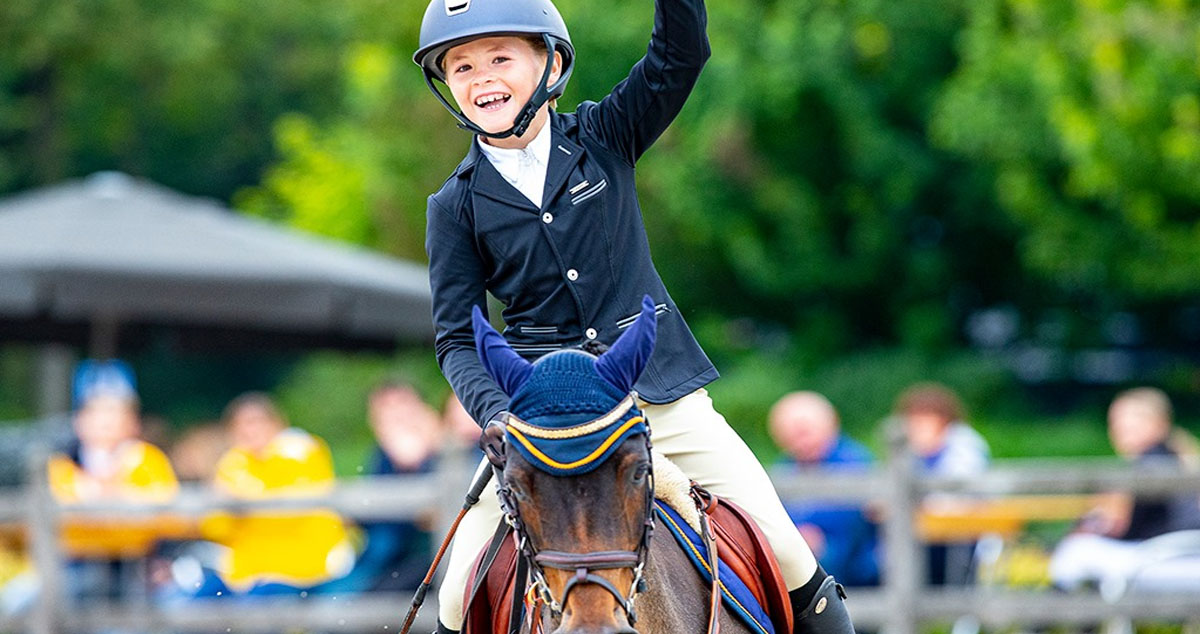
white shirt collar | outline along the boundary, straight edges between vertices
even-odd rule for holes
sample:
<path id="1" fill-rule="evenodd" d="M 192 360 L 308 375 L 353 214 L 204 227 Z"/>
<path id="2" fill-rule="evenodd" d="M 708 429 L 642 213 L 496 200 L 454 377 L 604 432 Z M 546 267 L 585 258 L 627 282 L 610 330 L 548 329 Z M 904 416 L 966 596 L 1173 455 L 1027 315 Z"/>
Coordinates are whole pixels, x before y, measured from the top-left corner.
<path id="1" fill-rule="evenodd" d="M 525 148 L 516 149 L 498 148 L 485 143 L 477 137 L 476 142 L 481 150 L 501 175 L 536 206 L 541 208 L 551 146 L 551 124 L 548 118 L 541 129 Z"/>

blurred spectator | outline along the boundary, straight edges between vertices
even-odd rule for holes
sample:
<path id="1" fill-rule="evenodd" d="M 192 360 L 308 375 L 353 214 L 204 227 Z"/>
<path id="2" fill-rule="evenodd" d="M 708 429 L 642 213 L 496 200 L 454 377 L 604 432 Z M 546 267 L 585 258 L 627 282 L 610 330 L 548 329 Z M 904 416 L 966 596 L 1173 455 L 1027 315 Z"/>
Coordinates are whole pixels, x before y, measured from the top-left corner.
<path id="1" fill-rule="evenodd" d="M 162 502 L 170 499 L 179 488 L 169 461 L 160 449 L 140 439 L 139 405 L 133 371 L 121 361 L 84 361 L 77 370 L 73 388 L 75 411 L 72 422 L 75 437 L 64 451 L 51 456 L 47 464 L 47 474 L 51 492 L 58 501 L 65 504 L 111 501 L 140 502 Z M 69 556 L 67 593 L 73 597 L 116 597 L 135 588 L 124 581 L 135 576 L 127 559 L 148 555 L 158 541 L 153 522 L 80 522 L 68 522 L 63 528 L 64 547 Z"/>
<path id="2" fill-rule="evenodd" d="M 230 448 L 229 435 L 224 426 L 218 423 L 205 423 L 188 429 L 172 446 L 169 455 L 178 477 L 183 482 L 212 482 L 216 474 L 216 467 L 221 458 Z"/>
<path id="3" fill-rule="evenodd" d="M 909 448 L 927 473 L 963 477 L 980 474 L 985 471 L 990 460 L 990 449 L 982 436 L 964 421 L 964 411 L 959 397 L 946 386 L 935 383 L 920 383 L 907 388 L 897 399 L 895 412 L 902 420 Z M 974 542 L 931 544 L 927 550 L 927 581 L 934 585 L 965 585 L 970 583 L 973 575 Z M 944 507 L 957 504 L 951 496 L 926 499 L 925 506 Z"/>
<path id="4" fill-rule="evenodd" d="M 1190 493 L 1166 497 L 1136 498 L 1122 492 L 1102 496 L 1098 505 L 1081 520 L 1075 533 L 1064 539 L 1055 550 L 1050 569 L 1051 578 L 1058 587 L 1073 589 L 1087 582 L 1098 582 L 1109 577 L 1123 582 L 1144 564 L 1136 546 L 1144 540 L 1175 531 L 1200 528 L 1200 494 Z M 1109 437 L 1115 450 L 1121 457 L 1139 467 L 1177 469 L 1195 457 L 1195 441 L 1183 430 L 1174 428 L 1172 406 L 1166 394 L 1155 388 L 1136 388 L 1121 393 L 1113 400 L 1108 412 Z M 1158 570 L 1159 578 L 1149 582 L 1171 586 L 1174 581 L 1188 580 L 1194 585 L 1200 581 L 1200 563 L 1194 559 L 1178 563 L 1193 568 L 1181 578 L 1165 567 Z"/>
<path id="5" fill-rule="evenodd" d="M 178 485 L 170 464 L 163 452 L 153 445 L 138 439 L 140 431 L 139 408 L 132 372 L 127 365 L 117 361 L 89 362 L 82 363 L 76 376 L 74 392 L 77 409 L 73 417 L 74 439 L 64 452 L 54 454 L 47 465 L 51 490 L 59 501 L 65 503 L 85 502 L 112 499 L 139 501 L 165 501 L 177 492 Z"/>
<path id="6" fill-rule="evenodd" d="M 378 385 L 368 396 L 368 419 L 377 442 L 368 471 L 369 475 L 380 476 L 429 473 L 433 471 L 440 442 L 439 418 L 408 383 L 391 380 Z M 395 522 L 372 522 L 361 525 L 366 534 L 365 547 L 352 571 L 344 577 L 325 584 L 320 590 L 325 593 L 377 591 L 396 591 L 416 588 L 423 578 L 432 560 L 429 520 Z"/>
<path id="7" fill-rule="evenodd" d="M 202 530 L 208 538 L 224 546 L 215 561 L 181 558 L 172 568 L 177 583 L 200 597 L 230 593 L 259 595 L 296 593 L 347 573 L 354 563 L 354 549 L 345 523 L 335 512 L 323 509 L 300 509 L 292 511 L 259 512 L 237 515 L 222 513 L 204 520 Z M 262 393 L 247 393 L 230 402 L 224 416 L 233 445 L 219 460 L 213 482 L 218 490 L 237 499 L 254 500 L 324 494 L 334 485 L 332 458 L 324 441 L 306 432 L 289 426 L 270 398 Z M 215 571 L 203 569 L 203 563 L 211 564 Z"/>
<path id="8" fill-rule="evenodd" d="M 368 419 L 378 445 L 374 453 L 371 473 L 378 474 L 410 473 L 429 472 L 433 459 L 441 444 L 441 433 L 438 413 L 424 402 L 410 384 L 390 379 L 374 388 L 368 398 Z"/>
<path id="9" fill-rule="evenodd" d="M 769 412 L 769 429 L 773 439 L 786 455 L 780 466 L 793 472 L 810 469 L 843 470 L 864 470 L 870 467 L 872 457 L 865 447 L 841 433 L 838 414 L 832 404 L 823 396 L 814 392 L 795 392 L 782 397 Z M 866 517 L 862 508 L 844 504 L 786 503 L 788 512 L 823 567 L 845 585 L 859 586 L 878 585 L 877 529 Z"/>

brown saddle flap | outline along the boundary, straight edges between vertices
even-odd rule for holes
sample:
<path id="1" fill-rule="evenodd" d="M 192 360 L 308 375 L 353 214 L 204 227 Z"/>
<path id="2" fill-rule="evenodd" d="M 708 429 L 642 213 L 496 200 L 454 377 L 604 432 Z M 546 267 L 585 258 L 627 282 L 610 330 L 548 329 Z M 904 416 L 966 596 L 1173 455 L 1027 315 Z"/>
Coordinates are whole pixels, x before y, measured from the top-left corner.
<path id="1" fill-rule="evenodd" d="M 792 615 L 788 591 L 774 553 L 758 526 L 742 508 L 727 500 L 713 495 L 717 503 L 711 506 L 708 512 L 722 565 L 729 566 L 747 586 L 771 619 L 777 634 L 787 634 L 792 632 Z"/>
<path id="2" fill-rule="evenodd" d="M 728 500 L 713 496 L 717 503 L 710 508 L 709 515 L 722 565 L 729 566 L 747 586 L 771 619 L 777 633 L 784 634 L 792 632 L 792 615 L 787 588 L 772 550 L 759 528 L 745 511 Z M 486 581 L 468 607 L 463 634 L 506 634 L 513 592 L 513 579 L 516 573 L 516 552 L 514 540 L 510 535 L 504 541 L 487 576 Z M 484 552 L 480 551 L 465 591 L 468 596 L 473 586 Z"/>
<path id="3" fill-rule="evenodd" d="M 507 634 L 508 622 L 513 591 L 513 580 L 516 574 L 517 555 L 514 540 L 511 533 L 504 540 L 486 577 L 485 583 L 480 588 L 473 600 L 469 595 L 475 583 L 486 547 L 478 555 L 472 567 L 472 571 L 465 590 L 465 600 L 472 602 L 468 605 L 462 634 Z"/>

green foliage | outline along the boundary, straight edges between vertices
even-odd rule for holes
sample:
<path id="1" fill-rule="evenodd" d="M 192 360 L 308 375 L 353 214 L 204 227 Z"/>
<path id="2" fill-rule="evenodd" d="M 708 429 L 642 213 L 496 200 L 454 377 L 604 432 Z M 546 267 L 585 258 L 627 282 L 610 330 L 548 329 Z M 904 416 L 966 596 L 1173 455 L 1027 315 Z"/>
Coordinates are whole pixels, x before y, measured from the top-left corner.
<path id="1" fill-rule="evenodd" d="M 36 377 L 34 373 L 35 363 L 35 350 L 27 346 L 0 346 L 0 423 L 13 421 L 30 420 L 36 416 L 36 405 L 34 401 Z"/>
<path id="2" fill-rule="evenodd" d="M 336 61 L 350 35 L 350 23 L 342 4 L 319 0 L 287 2 L 239 2 L 228 0 L 181 0 L 165 3 L 149 0 L 107 0 L 103 2 L 8 0 L 0 4 L 0 123 L 0 192 L 28 187 L 104 169 L 122 169 L 191 192 L 227 198 L 236 187 L 254 182 L 273 153 L 270 136 L 264 133 L 276 118 L 291 110 L 322 113 L 341 107 L 340 94 L 326 88 L 337 83 L 341 71 Z"/>
<path id="3" fill-rule="evenodd" d="M 260 185 L 241 190 L 233 200 L 239 208 L 326 235 L 362 243 L 399 256 L 424 260 L 425 198 L 438 188 L 465 151 L 469 138 L 454 127 L 453 121 L 428 93 L 420 73 L 412 63 L 410 48 L 416 40 L 421 12 L 406 4 L 376 2 L 352 5 L 356 37 L 336 57 L 341 76 L 336 91 L 343 95 L 341 113 L 325 120 L 298 113 L 279 119 L 273 130 L 280 161 L 269 169 Z"/>
<path id="4" fill-rule="evenodd" d="M 1104 294 L 1130 300 L 1180 297 L 1200 289 L 1200 273 L 1193 264 L 1200 254 L 1195 225 L 1200 218 L 1200 70 L 1200 4 L 1183 0 L 1146 0 L 1046 3 L 1024 0 L 989 0 L 967 3 L 970 19 L 961 35 L 962 62 L 946 85 L 931 124 L 935 141 L 989 172 L 995 198 L 1021 228 L 1021 260 L 1036 274 L 1069 291 Z"/>

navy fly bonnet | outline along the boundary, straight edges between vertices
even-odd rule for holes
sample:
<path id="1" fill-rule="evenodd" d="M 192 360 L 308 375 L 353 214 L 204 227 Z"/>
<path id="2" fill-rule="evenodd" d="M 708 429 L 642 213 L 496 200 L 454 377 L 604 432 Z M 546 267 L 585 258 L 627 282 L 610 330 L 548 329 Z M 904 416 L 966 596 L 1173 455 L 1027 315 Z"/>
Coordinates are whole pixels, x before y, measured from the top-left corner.
<path id="1" fill-rule="evenodd" d="M 554 475 L 575 475 L 596 469 L 628 436 L 650 433 L 647 424 L 637 405 L 633 385 L 644 369 L 654 348 L 656 332 L 655 304 L 646 295 L 639 317 L 604 354 L 598 357 L 579 350 L 562 350 L 547 355 L 531 363 L 522 358 L 487 321 L 478 307 L 474 307 L 473 324 L 478 353 L 485 368 L 511 398 L 506 426 L 508 447 L 515 448 L 533 465 Z"/>

